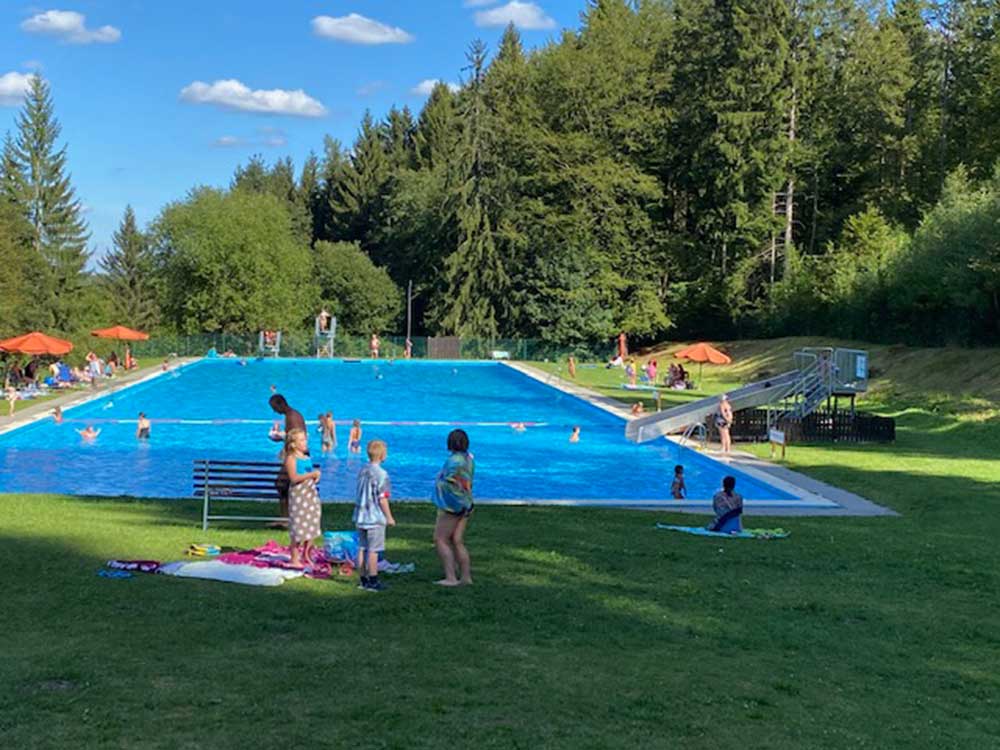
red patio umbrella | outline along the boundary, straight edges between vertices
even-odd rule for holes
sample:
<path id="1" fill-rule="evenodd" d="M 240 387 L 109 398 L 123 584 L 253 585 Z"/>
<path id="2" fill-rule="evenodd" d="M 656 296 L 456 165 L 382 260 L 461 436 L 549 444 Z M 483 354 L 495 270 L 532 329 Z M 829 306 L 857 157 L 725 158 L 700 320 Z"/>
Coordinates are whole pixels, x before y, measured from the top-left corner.
<path id="1" fill-rule="evenodd" d="M 15 353 L 34 355 L 50 355 L 59 356 L 69 353 L 74 348 L 71 342 L 49 336 L 43 333 L 35 331 L 16 337 L 0 341 L 0 350 Z"/>
<path id="2" fill-rule="evenodd" d="M 703 364 L 707 362 L 713 364 L 728 364 L 732 361 L 730 357 L 706 342 L 698 342 L 675 353 L 675 358 L 684 359 L 699 363 L 699 384 L 701 380 Z"/>
<path id="3" fill-rule="evenodd" d="M 91 335 L 102 338 L 114 339 L 119 341 L 126 340 L 149 340 L 149 334 L 120 325 L 116 325 L 111 327 L 92 331 Z"/>

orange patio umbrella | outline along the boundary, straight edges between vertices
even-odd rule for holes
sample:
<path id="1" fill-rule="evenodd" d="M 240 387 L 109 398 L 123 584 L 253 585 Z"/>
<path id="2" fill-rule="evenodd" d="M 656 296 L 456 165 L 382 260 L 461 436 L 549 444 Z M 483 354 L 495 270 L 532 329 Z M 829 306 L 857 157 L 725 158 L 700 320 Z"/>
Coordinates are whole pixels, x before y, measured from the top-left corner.
<path id="1" fill-rule="evenodd" d="M 96 337 L 127 341 L 134 340 L 149 340 L 149 334 L 120 325 L 116 325 L 111 327 L 92 331 L 91 334 Z"/>
<path id="2" fill-rule="evenodd" d="M 49 336 L 43 333 L 35 331 L 16 337 L 0 341 L 0 350 L 13 353 L 33 355 L 50 355 L 59 356 L 69 353 L 74 348 L 71 342 Z"/>
<path id="3" fill-rule="evenodd" d="M 698 342 L 675 353 L 675 358 L 684 359 L 699 363 L 699 383 L 701 379 L 703 364 L 707 362 L 713 364 L 728 364 L 732 361 L 730 357 L 706 342 Z"/>

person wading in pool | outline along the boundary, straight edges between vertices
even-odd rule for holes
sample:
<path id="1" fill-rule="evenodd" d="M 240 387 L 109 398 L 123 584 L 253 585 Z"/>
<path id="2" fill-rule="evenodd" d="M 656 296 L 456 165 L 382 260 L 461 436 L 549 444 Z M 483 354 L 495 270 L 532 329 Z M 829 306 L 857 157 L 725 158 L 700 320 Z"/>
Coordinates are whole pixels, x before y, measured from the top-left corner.
<path id="1" fill-rule="evenodd" d="M 285 435 L 295 429 L 306 431 L 305 421 L 301 413 L 290 406 L 281 394 L 276 393 L 269 398 L 269 404 L 273 411 L 284 416 L 285 421 L 284 428 Z M 288 509 L 290 482 L 285 466 L 284 457 L 284 449 L 279 456 L 282 462 L 282 467 L 276 480 L 275 485 L 279 499 L 279 514 L 283 517 L 288 517 Z M 287 522 L 278 522 L 276 526 L 284 526 Z"/>

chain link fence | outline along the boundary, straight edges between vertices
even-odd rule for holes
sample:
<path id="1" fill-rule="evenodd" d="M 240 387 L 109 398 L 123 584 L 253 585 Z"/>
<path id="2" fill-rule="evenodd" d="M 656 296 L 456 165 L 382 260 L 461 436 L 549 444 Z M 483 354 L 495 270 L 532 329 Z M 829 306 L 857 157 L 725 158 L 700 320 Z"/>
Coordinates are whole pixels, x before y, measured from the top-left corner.
<path id="1" fill-rule="evenodd" d="M 451 337 L 412 337 L 412 359 L 456 359 L 479 360 L 501 358 L 529 361 L 554 361 L 564 359 L 571 354 L 582 360 L 607 360 L 615 348 L 611 341 L 568 346 L 537 339 L 482 339 Z M 206 333 L 191 335 L 153 335 L 149 340 L 132 342 L 133 355 L 144 357 L 165 357 L 173 355 L 182 357 L 203 356 L 213 347 L 219 355 L 230 351 L 239 356 L 253 357 L 258 355 L 259 334 Z M 312 331 L 281 331 L 280 357 L 315 357 L 320 349 Z M 369 337 L 337 334 L 334 346 L 334 356 L 340 358 L 360 358 L 369 356 Z M 400 359 L 404 357 L 406 338 L 400 336 L 382 336 L 379 357 Z"/>

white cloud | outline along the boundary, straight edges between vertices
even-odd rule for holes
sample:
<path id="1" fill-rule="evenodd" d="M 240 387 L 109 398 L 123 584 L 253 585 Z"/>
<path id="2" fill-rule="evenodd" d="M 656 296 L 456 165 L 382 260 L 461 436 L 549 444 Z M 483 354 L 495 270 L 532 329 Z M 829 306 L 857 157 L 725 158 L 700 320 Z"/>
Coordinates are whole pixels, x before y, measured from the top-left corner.
<path id="1" fill-rule="evenodd" d="M 22 63 L 22 67 L 28 70 L 36 71 L 40 71 L 44 68 L 43 63 L 37 60 L 28 60 Z"/>
<path id="2" fill-rule="evenodd" d="M 417 95 L 426 96 L 430 95 L 437 84 L 442 82 L 438 79 L 425 79 L 411 89 L 411 93 Z M 459 91 L 461 87 L 455 83 L 449 82 L 445 84 L 453 93 Z"/>
<path id="3" fill-rule="evenodd" d="M 214 140 L 211 145 L 218 148 L 244 148 L 257 147 L 278 148 L 286 146 L 288 141 L 284 132 L 278 128 L 270 126 L 266 126 L 257 129 L 258 137 L 249 138 L 241 136 L 225 135 Z"/>
<path id="4" fill-rule="evenodd" d="M 31 79 L 33 74 L 24 74 L 17 72 L 10 72 L 0 76 L 0 106 L 16 106 L 20 105 L 30 85 Z"/>
<path id="5" fill-rule="evenodd" d="M 476 12 L 474 18 L 477 25 L 483 27 L 505 26 L 510 23 L 522 29 L 531 30 L 551 29 L 556 26 L 555 20 L 548 16 L 541 7 L 532 2 L 522 2 L 518 0 L 512 0 L 505 5 L 488 10 Z"/>
<path id="6" fill-rule="evenodd" d="M 315 34 L 319 36 L 351 43 L 368 45 L 409 43 L 415 38 L 400 27 L 393 27 L 355 13 L 342 17 L 318 16 L 312 19 L 312 27 Z"/>
<path id="7" fill-rule="evenodd" d="M 245 139 L 235 136 L 224 135 L 218 138 L 212 143 L 213 146 L 222 148 L 235 147 L 240 147 L 246 145 L 247 141 Z"/>
<path id="8" fill-rule="evenodd" d="M 495 4 L 499 0 L 464 0 L 463 4 L 465 8 L 466 7 L 482 7 Z"/>
<path id="9" fill-rule="evenodd" d="M 106 43 L 115 43 L 121 39 L 121 31 L 115 27 L 108 25 L 89 30 L 86 26 L 86 19 L 84 15 L 73 11 L 49 10 L 33 16 L 22 22 L 21 27 L 26 32 L 52 35 L 59 37 L 64 41 L 75 44 Z"/>
<path id="10" fill-rule="evenodd" d="M 370 96 L 384 89 L 388 86 L 387 82 L 379 80 L 364 83 L 357 88 L 356 92 L 358 95 L 363 97 Z"/>
<path id="11" fill-rule="evenodd" d="M 208 84 L 201 81 L 196 81 L 183 88 L 179 94 L 182 100 L 198 104 L 212 104 L 223 108 L 249 112 L 277 114 L 307 117 L 319 117 L 328 113 L 322 103 L 308 95 L 302 89 L 294 90 L 275 89 L 269 90 L 252 90 L 239 80 L 227 79 Z"/>

